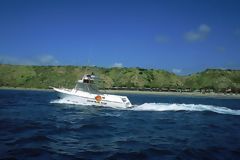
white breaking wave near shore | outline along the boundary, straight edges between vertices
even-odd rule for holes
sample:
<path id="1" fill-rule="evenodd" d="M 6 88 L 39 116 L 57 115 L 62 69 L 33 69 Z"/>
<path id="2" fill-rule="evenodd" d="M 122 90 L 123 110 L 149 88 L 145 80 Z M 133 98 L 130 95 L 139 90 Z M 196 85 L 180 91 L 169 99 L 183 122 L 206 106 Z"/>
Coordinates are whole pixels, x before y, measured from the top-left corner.
<path id="1" fill-rule="evenodd" d="M 142 111 L 209 111 L 221 114 L 238 115 L 240 115 L 240 110 L 235 110 L 225 107 L 215 106 L 211 105 L 195 104 L 186 104 L 168 103 L 145 103 L 141 105 L 136 105 L 132 108 L 129 109 L 125 108 L 123 110 Z M 66 99 L 57 99 L 59 100 L 54 100 L 49 103 L 67 104 L 80 105 L 86 106 L 89 104 L 84 104 L 80 102 L 70 101 Z M 114 109 L 119 109 L 121 110 L 123 108 L 116 108 Z"/>
<path id="2" fill-rule="evenodd" d="M 221 114 L 239 115 L 240 115 L 240 110 L 234 110 L 229 108 L 216 106 L 199 104 L 188 104 L 164 103 L 144 103 L 144 104 L 137 106 L 133 108 L 132 109 L 132 110 L 139 111 L 210 111 Z"/>

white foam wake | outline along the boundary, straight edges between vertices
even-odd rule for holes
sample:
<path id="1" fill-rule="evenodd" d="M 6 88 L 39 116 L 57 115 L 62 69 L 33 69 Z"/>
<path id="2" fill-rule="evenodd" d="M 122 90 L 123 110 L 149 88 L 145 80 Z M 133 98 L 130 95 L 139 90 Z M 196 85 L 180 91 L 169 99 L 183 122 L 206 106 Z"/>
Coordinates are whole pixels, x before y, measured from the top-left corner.
<path id="1" fill-rule="evenodd" d="M 91 105 L 80 101 L 76 101 L 63 98 L 62 99 L 58 99 L 50 101 L 50 103 L 61 104 L 65 104 L 80 105 Z"/>
<path id="2" fill-rule="evenodd" d="M 209 111 L 221 114 L 240 115 L 240 110 L 235 110 L 225 107 L 215 106 L 211 105 L 195 104 L 186 104 L 168 103 L 144 103 L 144 104 L 136 106 L 130 109 L 127 109 L 127 110 L 140 111 Z M 82 105 L 86 106 L 90 104 L 83 103 L 79 101 L 74 101 L 63 98 L 64 99 L 59 99 L 51 101 L 50 103 L 65 104 Z M 124 110 L 126 110 L 126 109 L 127 108 L 121 108 Z M 122 109 L 120 108 L 114 108 L 116 109 Z M 115 107 L 111 107 L 113 108 Z"/>
<path id="3" fill-rule="evenodd" d="M 240 110 L 234 110 L 229 108 L 216 106 L 199 104 L 178 104 L 172 103 L 174 104 L 166 103 L 145 103 L 143 104 L 135 107 L 131 110 L 140 111 L 211 111 L 217 113 L 223 114 L 240 115 Z"/>

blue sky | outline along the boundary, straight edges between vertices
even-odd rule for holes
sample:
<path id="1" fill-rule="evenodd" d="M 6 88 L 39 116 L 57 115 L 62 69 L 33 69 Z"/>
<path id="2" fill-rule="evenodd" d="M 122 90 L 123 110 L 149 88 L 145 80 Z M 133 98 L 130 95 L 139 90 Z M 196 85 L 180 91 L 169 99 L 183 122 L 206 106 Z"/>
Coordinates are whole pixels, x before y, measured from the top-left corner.
<path id="1" fill-rule="evenodd" d="M 240 0 L 170 0 L 166 1 L 160 0 L 50 0 L 0 0 L 0 63 L 44 65 L 94 65 L 104 67 L 110 67 L 114 66 L 150 68 L 167 70 L 179 74 L 186 74 L 201 71 L 207 68 L 217 68 L 240 69 Z"/>

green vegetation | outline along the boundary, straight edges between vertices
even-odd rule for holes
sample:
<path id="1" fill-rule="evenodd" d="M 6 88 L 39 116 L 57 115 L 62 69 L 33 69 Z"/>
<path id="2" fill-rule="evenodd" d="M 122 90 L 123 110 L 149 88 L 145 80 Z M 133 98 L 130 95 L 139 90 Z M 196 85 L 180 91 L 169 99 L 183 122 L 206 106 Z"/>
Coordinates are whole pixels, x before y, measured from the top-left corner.
<path id="1" fill-rule="evenodd" d="M 51 86 L 72 88 L 77 80 L 85 73 L 94 73 L 102 80 L 98 84 L 101 88 L 124 89 L 130 89 L 164 91 L 187 91 L 210 92 L 229 92 L 240 93 L 240 70 L 231 70 L 209 69 L 205 70 L 205 71 L 187 76 L 179 76 L 173 73 L 161 70 L 146 69 L 138 68 L 111 68 L 89 67 L 84 66 L 80 67 L 76 66 L 30 66 L 10 65 L 0 64 L 0 87 L 11 87 L 34 88 L 44 89 Z"/>

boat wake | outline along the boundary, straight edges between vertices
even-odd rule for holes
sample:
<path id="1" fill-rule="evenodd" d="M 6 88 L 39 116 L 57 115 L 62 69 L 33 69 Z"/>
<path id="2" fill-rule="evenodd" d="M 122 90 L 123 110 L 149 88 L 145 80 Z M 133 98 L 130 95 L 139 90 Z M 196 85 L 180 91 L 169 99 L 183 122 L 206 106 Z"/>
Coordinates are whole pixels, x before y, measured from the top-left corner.
<path id="1" fill-rule="evenodd" d="M 195 104 L 186 104 L 168 103 L 145 103 L 141 105 L 134 105 L 134 107 L 130 108 L 114 108 L 117 109 L 127 110 L 138 111 L 209 111 L 221 114 L 238 115 L 240 115 L 240 110 L 235 110 L 225 107 L 215 106 L 211 105 Z M 69 101 L 69 100 L 62 98 L 64 99 L 59 99 L 51 101 L 50 103 L 64 104 L 83 105 L 85 106 L 88 105 L 80 102 Z M 113 108 L 115 107 L 110 107 Z"/>
<path id="2" fill-rule="evenodd" d="M 132 109 L 132 110 L 139 111 L 209 111 L 221 114 L 239 115 L 240 115 L 240 110 L 234 110 L 229 108 L 216 106 L 199 104 L 185 104 L 167 103 L 144 103 L 144 104 L 137 106 L 133 108 Z"/>

